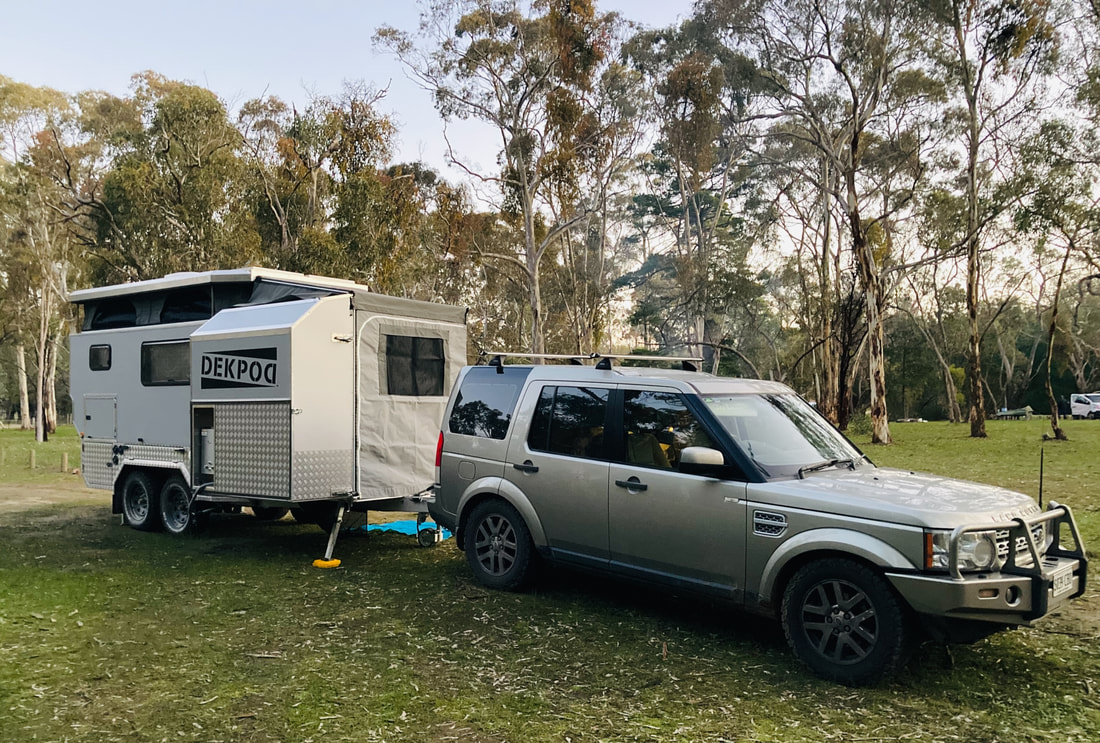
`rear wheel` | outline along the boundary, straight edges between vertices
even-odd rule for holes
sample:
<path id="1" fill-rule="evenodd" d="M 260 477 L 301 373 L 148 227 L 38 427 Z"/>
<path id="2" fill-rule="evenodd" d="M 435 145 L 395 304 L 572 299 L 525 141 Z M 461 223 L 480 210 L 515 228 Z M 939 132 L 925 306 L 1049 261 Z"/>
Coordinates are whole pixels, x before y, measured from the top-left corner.
<path id="1" fill-rule="evenodd" d="M 903 606 L 882 577 L 868 565 L 841 558 L 821 559 L 804 566 L 795 573 L 784 593 L 781 610 L 784 632 L 795 655 L 821 677 L 852 686 L 874 683 L 904 665 L 911 646 L 912 632 Z"/>
<path id="2" fill-rule="evenodd" d="M 165 482 L 160 493 L 160 513 L 165 529 L 170 533 L 178 535 L 190 532 L 197 528 L 198 520 L 197 516 L 192 509 L 192 496 L 191 491 L 185 480 L 179 475 L 172 475 Z"/>
<path id="3" fill-rule="evenodd" d="M 159 529 L 161 525 L 159 514 L 159 501 L 151 478 L 144 472 L 135 470 L 128 474 L 123 485 L 122 504 L 125 521 L 132 528 L 144 531 L 151 531 Z"/>
<path id="4" fill-rule="evenodd" d="M 501 590 L 514 591 L 522 587 L 530 579 L 533 546 L 529 530 L 520 514 L 509 504 L 500 500 L 489 500 L 477 506 L 469 518 L 464 541 L 466 556 L 476 579 L 485 586 Z"/>

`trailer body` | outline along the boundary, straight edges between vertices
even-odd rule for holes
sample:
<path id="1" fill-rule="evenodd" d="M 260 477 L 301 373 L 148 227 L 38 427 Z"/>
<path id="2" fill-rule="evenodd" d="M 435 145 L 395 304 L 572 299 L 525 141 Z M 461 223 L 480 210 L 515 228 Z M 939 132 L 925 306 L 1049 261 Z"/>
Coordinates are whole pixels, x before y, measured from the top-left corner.
<path id="1" fill-rule="evenodd" d="M 81 332 L 71 335 L 71 387 L 77 428 L 82 438 L 82 472 L 89 487 L 114 490 L 114 511 L 127 513 L 128 488 L 140 487 L 153 510 L 170 483 L 184 482 L 190 494 L 189 506 L 248 505 L 258 508 L 315 508 L 336 502 L 356 509 L 424 511 L 420 498 L 434 483 L 434 446 L 449 393 L 466 358 L 464 308 L 379 295 L 351 282 L 256 268 L 228 271 L 176 274 L 159 279 L 74 292 L 70 300 L 85 307 Z"/>

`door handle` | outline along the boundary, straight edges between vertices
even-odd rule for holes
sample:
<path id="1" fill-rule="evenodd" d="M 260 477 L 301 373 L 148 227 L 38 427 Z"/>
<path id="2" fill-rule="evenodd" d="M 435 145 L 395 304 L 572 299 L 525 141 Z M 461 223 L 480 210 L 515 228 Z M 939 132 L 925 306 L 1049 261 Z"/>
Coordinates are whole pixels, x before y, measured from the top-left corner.
<path id="1" fill-rule="evenodd" d="M 538 472 L 539 468 L 530 461 L 532 460 L 527 460 L 521 464 L 517 463 L 513 464 L 513 468 L 527 474 L 533 474 Z"/>
<path id="2" fill-rule="evenodd" d="M 616 479 L 615 484 L 620 487 L 636 491 L 644 491 L 648 488 L 647 484 L 641 483 L 636 477 L 632 477 L 625 481 Z"/>

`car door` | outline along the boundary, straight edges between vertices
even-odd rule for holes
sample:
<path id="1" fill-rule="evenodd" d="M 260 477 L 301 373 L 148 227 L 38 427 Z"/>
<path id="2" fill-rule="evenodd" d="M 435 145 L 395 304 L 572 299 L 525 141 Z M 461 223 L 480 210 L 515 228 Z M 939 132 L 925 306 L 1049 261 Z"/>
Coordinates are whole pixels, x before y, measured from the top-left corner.
<path id="1" fill-rule="evenodd" d="M 1075 394 L 1071 396 L 1071 415 L 1074 417 L 1082 417 L 1087 416 L 1089 409 L 1089 399 L 1083 395 Z"/>
<path id="2" fill-rule="evenodd" d="M 633 575 L 699 589 L 738 600 L 742 598 L 745 549 L 746 482 L 681 472 L 680 455 L 688 445 L 716 448 L 715 439 L 682 394 L 673 389 L 623 387 L 618 393 L 616 407 L 621 409 L 620 439 L 610 467 L 609 507 L 609 543 L 611 566 Z M 733 465 L 727 453 L 726 463 Z"/>
<path id="3" fill-rule="evenodd" d="M 608 556 L 607 502 L 609 465 L 605 452 L 604 434 L 611 388 L 551 382 L 530 384 L 519 413 L 519 422 L 509 448 L 505 478 L 521 491 L 537 513 L 554 559 L 606 567 Z"/>

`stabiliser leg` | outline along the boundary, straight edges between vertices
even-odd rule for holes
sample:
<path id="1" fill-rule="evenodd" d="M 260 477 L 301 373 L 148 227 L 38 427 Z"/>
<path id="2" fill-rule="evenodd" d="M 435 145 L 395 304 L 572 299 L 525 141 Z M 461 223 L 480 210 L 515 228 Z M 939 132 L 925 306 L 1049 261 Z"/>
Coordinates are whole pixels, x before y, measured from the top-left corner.
<path id="1" fill-rule="evenodd" d="M 337 511 L 335 520 L 331 528 L 326 549 L 324 558 L 315 560 L 312 565 L 317 568 L 333 568 L 338 567 L 342 562 L 338 559 L 333 559 L 333 554 L 338 535 L 342 526 L 342 522 L 347 508 L 346 504 L 341 503 Z"/>

